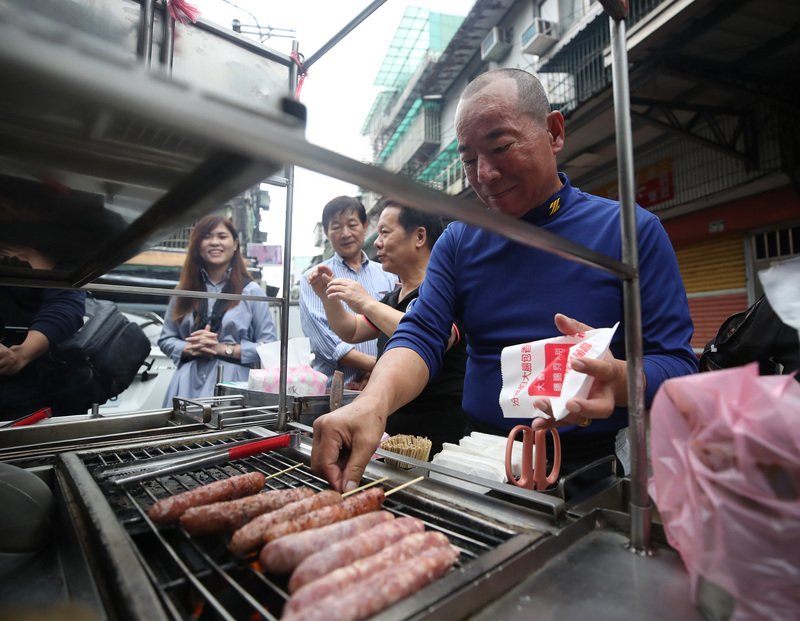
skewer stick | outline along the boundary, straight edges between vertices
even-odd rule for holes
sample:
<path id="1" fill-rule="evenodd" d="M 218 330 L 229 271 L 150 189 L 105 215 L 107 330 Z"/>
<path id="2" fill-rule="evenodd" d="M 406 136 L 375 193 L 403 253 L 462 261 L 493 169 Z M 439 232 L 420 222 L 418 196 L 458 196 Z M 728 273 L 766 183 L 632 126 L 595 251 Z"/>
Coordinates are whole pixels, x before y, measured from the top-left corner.
<path id="1" fill-rule="evenodd" d="M 420 476 L 400 485 L 390 490 L 385 492 L 385 496 L 388 496 L 407 487 L 424 479 L 424 476 Z"/>
<path id="2" fill-rule="evenodd" d="M 302 466 L 304 464 L 301 462 L 292 466 L 280 471 L 276 472 L 265 477 L 265 481 L 275 477 L 286 473 L 297 468 Z"/>
<path id="3" fill-rule="evenodd" d="M 381 478 L 363 485 L 350 491 L 343 494 L 342 495 L 343 498 L 351 495 L 357 492 L 362 491 L 386 480 L 390 477 L 386 476 Z"/>

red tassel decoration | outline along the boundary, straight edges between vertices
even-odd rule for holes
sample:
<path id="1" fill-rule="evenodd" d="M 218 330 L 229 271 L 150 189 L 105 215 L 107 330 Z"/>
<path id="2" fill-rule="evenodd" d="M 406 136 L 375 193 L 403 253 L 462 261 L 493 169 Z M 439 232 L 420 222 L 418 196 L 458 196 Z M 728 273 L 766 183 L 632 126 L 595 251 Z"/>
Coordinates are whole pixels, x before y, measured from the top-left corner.
<path id="1" fill-rule="evenodd" d="M 194 23 L 200 15 L 200 11 L 185 0 L 166 0 L 167 7 L 170 15 L 173 19 L 184 24 L 190 22 Z"/>

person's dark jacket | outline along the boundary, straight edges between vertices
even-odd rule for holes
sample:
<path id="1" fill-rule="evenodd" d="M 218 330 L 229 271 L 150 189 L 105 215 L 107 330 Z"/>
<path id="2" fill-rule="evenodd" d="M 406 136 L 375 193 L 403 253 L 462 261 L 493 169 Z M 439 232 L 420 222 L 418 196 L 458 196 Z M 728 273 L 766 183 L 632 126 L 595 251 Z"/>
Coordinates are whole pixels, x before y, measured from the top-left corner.
<path id="1" fill-rule="evenodd" d="M 39 331 L 47 337 L 51 349 L 73 335 L 83 324 L 86 294 L 81 290 L 52 289 L 24 287 L 0 286 L 0 335 L 5 334 L 7 326 Z M 0 376 L 0 419 L 8 420 L 31 413 L 44 406 L 53 406 L 50 398 L 43 392 L 40 372 L 48 357 L 45 353 L 12 376 Z M 71 413 L 75 412 L 60 411 L 58 407 L 53 407 L 53 414 Z M 6 341 L 7 345 L 16 344 Z"/>
<path id="2" fill-rule="evenodd" d="M 51 348 L 60 343 L 75 333 L 83 324 L 86 294 L 84 290 L 50 289 L 26 287 L 1 286 L 0 291 L 0 318 L 6 326 L 18 326 L 41 332 L 47 337 Z"/>

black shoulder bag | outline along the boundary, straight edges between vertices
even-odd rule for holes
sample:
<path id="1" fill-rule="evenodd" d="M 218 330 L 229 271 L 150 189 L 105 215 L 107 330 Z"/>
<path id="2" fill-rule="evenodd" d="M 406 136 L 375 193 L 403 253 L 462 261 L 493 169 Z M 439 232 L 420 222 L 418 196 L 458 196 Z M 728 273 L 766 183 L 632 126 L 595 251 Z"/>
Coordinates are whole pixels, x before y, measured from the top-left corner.
<path id="1" fill-rule="evenodd" d="M 733 315 L 723 322 L 716 335 L 705 347 L 699 362 L 701 371 L 708 371 L 744 365 L 753 362 L 759 362 L 759 370 L 762 375 L 792 372 L 800 369 L 800 345 L 797 332 L 782 322 L 763 295 L 746 310 Z"/>
<path id="2" fill-rule="evenodd" d="M 131 383 L 150 352 L 150 341 L 138 325 L 128 320 L 113 302 L 86 297 L 85 325 L 71 337 L 50 350 L 40 375 L 43 389 L 54 403 L 63 409 L 77 412 L 88 409 L 94 403 L 101 404 L 123 392 Z"/>

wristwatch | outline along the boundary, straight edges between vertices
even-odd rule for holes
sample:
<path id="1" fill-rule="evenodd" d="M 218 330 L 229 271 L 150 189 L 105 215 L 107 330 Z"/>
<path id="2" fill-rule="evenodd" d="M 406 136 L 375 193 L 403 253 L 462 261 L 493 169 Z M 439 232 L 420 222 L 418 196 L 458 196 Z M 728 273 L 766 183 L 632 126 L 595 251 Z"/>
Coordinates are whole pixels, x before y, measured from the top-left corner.
<path id="1" fill-rule="evenodd" d="M 228 344 L 225 348 L 224 352 L 226 356 L 230 357 L 233 355 L 234 351 L 234 346 L 230 344 Z"/>

